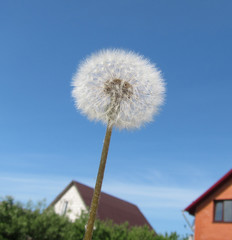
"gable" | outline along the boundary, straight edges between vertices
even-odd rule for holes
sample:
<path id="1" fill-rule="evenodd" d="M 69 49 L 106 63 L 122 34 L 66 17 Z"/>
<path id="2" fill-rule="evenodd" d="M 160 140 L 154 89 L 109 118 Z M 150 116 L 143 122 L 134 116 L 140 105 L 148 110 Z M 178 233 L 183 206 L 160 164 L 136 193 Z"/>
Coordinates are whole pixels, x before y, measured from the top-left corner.
<path id="1" fill-rule="evenodd" d="M 53 204 L 55 212 L 60 215 L 67 215 L 71 221 L 75 221 L 76 218 L 81 215 L 82 211 L 86 211 L 87 209 L 85 204 L 80 194 L 77 189 L 74 185 L 71 185 L 60 197 L 57 201 Z"/>
<path id="2" fill-rule="evenodd" d="M 204 193 L 187 207 L 186 209 L 185 207 L 185 211 L 189 212 L 191 215 L 195 215 L 197 209 L 201 208 L 214 199 L 214 200 L 219 199 L 223 197 L 228 197 L 225 199 L 232 199 L 232 169 L 227 173 L 213 185 Z"/>
<path id="3" fill-rule="evenodd" d="M 214 201 L 223 200 L 231 200 L 232 198 L 232 178 L 230 179 L 228 179 L 228 181 L 224 183 L 221 187 L 216 190 L 209 195 L 208 195 L 207 199 L 206 199 L 200 203 L 199 204 L 196 208 L 195 213 L 195 215 L 200 211 L 207 207 L 210 203 L 211 205 L 211 213 L 213 213 Z"/>
<path id="4" fill-rule="evenodd" d="M 231 200 L 232 198 L 232 178 L 231 178 L 220 188 L 215 197 L 215 200 L 227 200 L 225 199 Z"/>

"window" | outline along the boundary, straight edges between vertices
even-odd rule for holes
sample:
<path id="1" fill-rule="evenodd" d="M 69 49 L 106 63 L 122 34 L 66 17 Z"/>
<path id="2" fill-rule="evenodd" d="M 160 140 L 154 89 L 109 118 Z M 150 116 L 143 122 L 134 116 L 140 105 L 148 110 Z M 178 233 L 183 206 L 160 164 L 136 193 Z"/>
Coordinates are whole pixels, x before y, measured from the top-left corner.
<path id="1" fill-rule="evenodd" d="M 62 209 L 61 214 L 64 215 L 66 214 L 68 205 L 68 201 L 64 201 L 62 207 Z"/>
<path id="2" fill-rule="evenodd" d="M 214 210 L 214 221 L 217 222 L 232 222 L 232 200 L 221 200 L 219 201 L 215 201 Z"/>

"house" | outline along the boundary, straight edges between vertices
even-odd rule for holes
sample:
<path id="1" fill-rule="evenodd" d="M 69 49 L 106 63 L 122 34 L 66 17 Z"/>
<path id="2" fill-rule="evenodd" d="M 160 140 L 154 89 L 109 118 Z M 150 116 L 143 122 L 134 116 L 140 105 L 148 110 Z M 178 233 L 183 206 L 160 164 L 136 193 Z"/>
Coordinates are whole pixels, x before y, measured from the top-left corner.
<path id="1" fill-rule="evenodd" d="M 121 224 L 125 222 L 129 222 L 129 226 L 141 226 L 148 225 L 149 228 L 154 230 L 136 205 L 102 192 L 100 198 L 97 216 L 100 220 L 111 220 L 117 224 Z M 71 221 L 75 221 L 80 215 L 82 211 L 87 211 L 90 207 L 94 189 L 78 182 L 72 181 L 55 199 L 50 205 L 54 207 L 55 212 L 60 215 L 64 215 L 65 214 L 69 217 Z"/>
<path id="2" fill-rule="evenodd" d="M 185 211 L 194 216 L 195 216 L 195 229 L 194 240 L 232 240 L 232 169 L 220 179 L 204 193 L 187 207 Z"/>

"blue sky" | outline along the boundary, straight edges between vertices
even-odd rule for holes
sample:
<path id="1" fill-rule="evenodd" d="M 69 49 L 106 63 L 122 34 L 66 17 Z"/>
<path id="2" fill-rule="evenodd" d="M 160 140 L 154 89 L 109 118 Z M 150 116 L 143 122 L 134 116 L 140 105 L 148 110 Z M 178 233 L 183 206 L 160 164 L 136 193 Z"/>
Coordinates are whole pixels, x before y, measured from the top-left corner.
<path id="1" fill-rule="evenodd" d="M 49 0 L 35 1 L 21 1 L 1 1 L 0 6 L 0 168 L 0 196 L 11 195 L 21 201 L 46 199 L 49 204 L 63 188 L 73 179 L 94 187 L 105 130 L 105 126 L 100 123 L 90 122 L 75 109 L 71 93 L 71 79 L 76 70 L 78 63 L 90 54 L 104 48 L 121 48 L 135 51 L 148 58 L 160 68 L 167 83 L 167 92 L 166 101 L 159 116 L 153 122 L 136 131 L 113 131 L 103 187 L 103 191 L 137 204 L 157 232 L 176 231 L 182 235 L 188 232 L 181 211 L 223 175 L 231 169 L 232 147 L 231 73 L 232 47 L 232 28 L 231 1 L 200 0 L 192 1 L 179 0 L 175 1 L 162 0 L 74 1 Z"/>

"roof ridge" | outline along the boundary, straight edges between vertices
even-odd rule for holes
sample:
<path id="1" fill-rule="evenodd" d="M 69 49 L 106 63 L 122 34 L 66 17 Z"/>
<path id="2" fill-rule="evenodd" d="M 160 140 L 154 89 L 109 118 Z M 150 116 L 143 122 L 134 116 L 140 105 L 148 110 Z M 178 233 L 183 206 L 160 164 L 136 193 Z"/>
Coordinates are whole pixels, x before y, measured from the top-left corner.
<path id="1" fill-rule="evenodd" d="M 137 205 L 125 200 L 115 196 L 102 191 L 101 190 L 101 194 L 104 194 L 105 195 L 116 199 L 129 204 L 134 206 L 139 209 Z M 72 180 L 72 183 L 76 183 L 81 185 L 85 187 L 87 187 L 94 191 L 94 188 L 87 185 L 79 182 L 75 180 Z"/>

